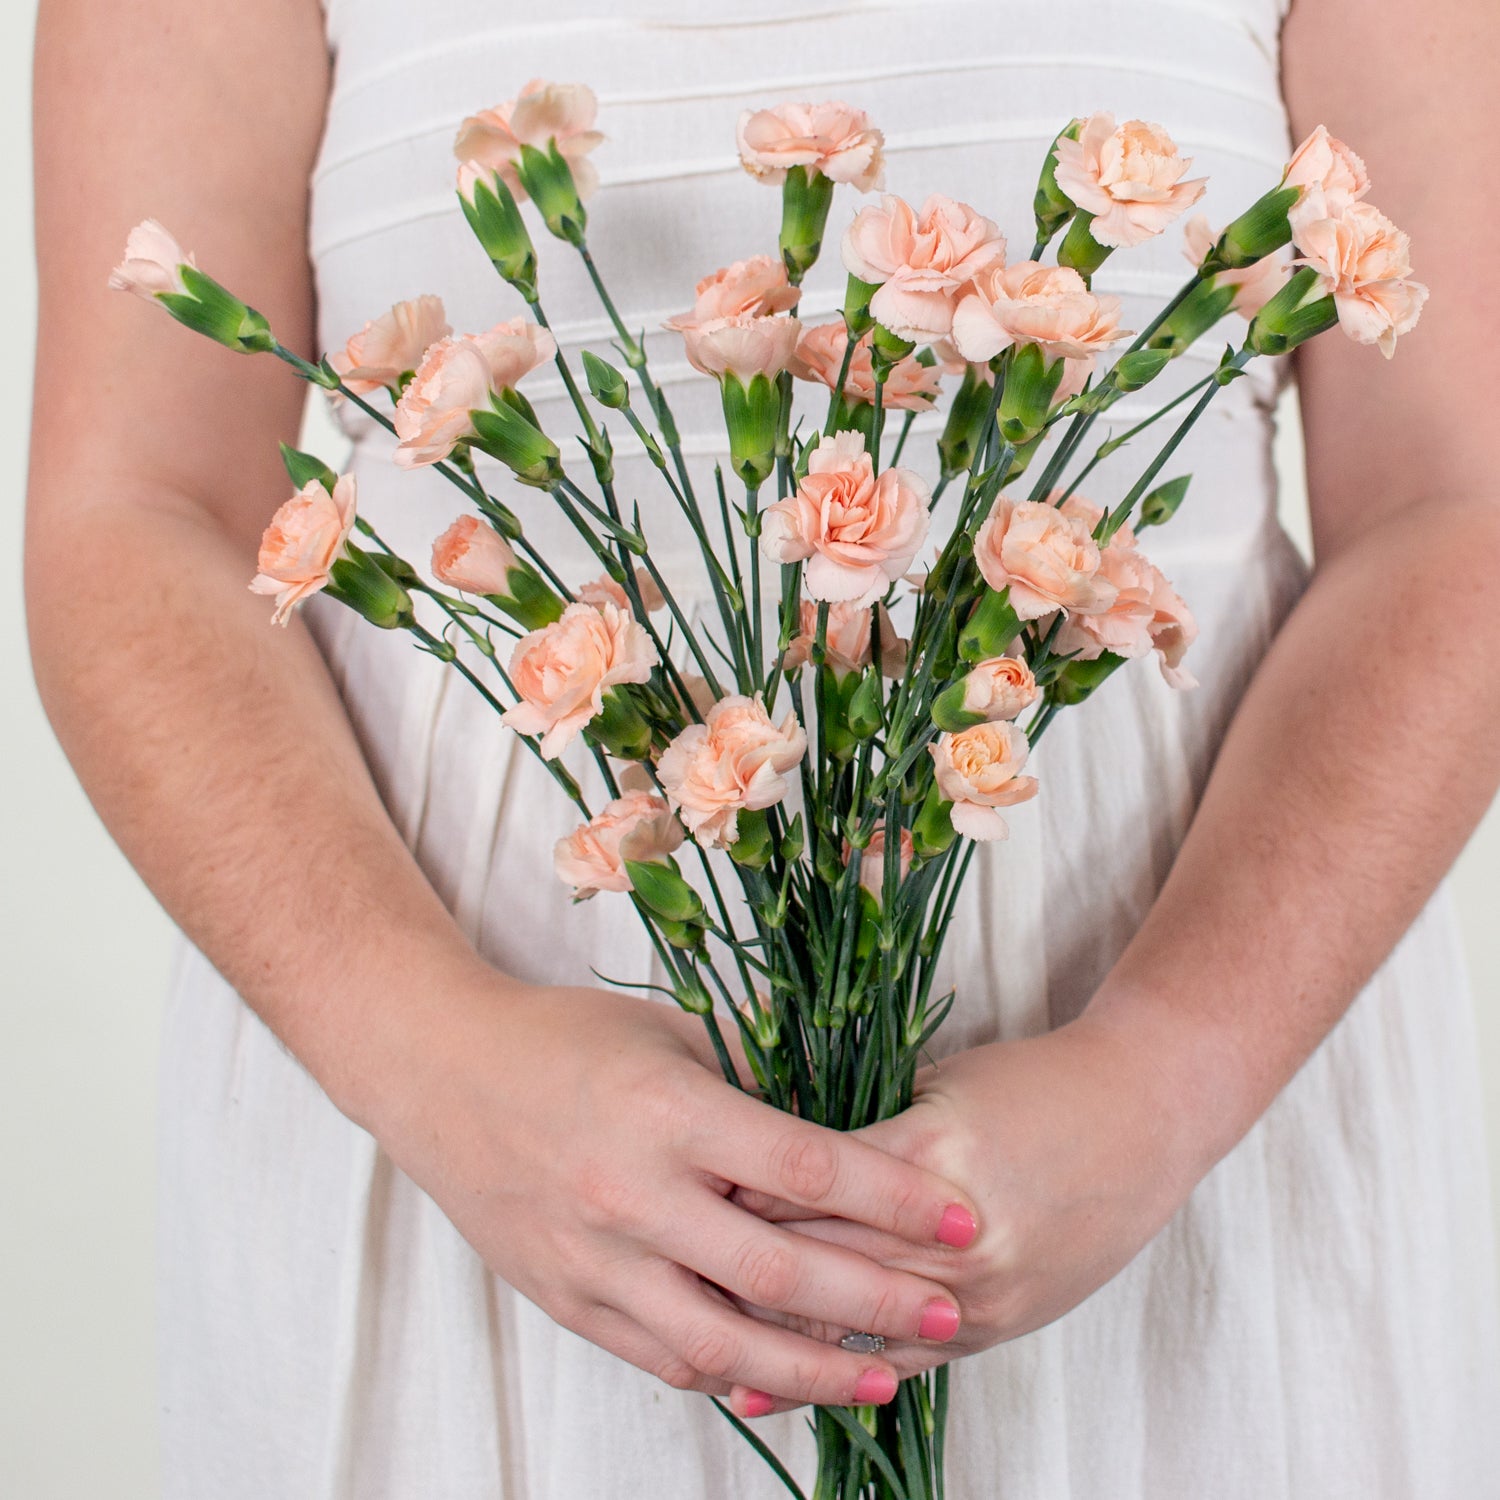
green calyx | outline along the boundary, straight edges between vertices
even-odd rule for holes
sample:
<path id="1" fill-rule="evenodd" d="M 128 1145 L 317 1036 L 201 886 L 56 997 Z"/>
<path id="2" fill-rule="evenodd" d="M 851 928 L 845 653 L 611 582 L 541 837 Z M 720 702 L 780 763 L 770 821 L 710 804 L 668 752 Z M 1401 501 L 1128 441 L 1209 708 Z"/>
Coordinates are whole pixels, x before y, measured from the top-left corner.
<path id="1" fill-rule="evenodd" d="M 819 254 L 833 193 L 834 183 L 820 172 L 799 165 L 789 168 L 782 184 L 783 213 L 779 247 L 789 280 L 796 286 L 815 263 Z"/>
<path id="2" fill-rule="evenodd" d="M 547 488 L 563 477 L 559 449 L 537 426 L 529 405 L 518 392 L 508 389 L 491 396 L 491 408 L 470 412 L 474 430 L 473 445 L 508 466 L 521 482 L 537 488 Z"/>
<path id="3" fill-rule="evenodd" d="M 1251 324 L 1244 348 L 1256 354 L 1282 355 L 1334 326 L 1338 320 L 1334 298 L 1320 293 L 1318 272 L 1310 267 L 1299 267 L 1286 284 L 1259 312 Z"/>
<path id="4" fill-rule="evenodd" d="M 395 574 L 411 571 L 400 560 L 368 552 L 351 542 L 346 542 L 343 555 L 331 565 L 326 592 L 357 612 L 373 625 L 383 629 L 406 628 L 415 622 L 412 599 L 406 587 Z"/>
<path id="5" fill-rule="evenodd" d="M 472 230 L 502 278 L 518 290 L 526 301 L 533 304 L 537 301 L 537 266 L 533 242 L 511 190 L 497 173 L 487 178 L 475 179 L 469 195 L 461 191 L 459 195 L 464 214 Z"/>
<path id="6" fill-rule="evenodd" d="M 570 167 L 553 137 L 544 151 L 530 144 L 522 144 L 516 166 L 517 176 L 541 214 L 548 229 L 553 235 L 580 248 L 584 245 L 587 217 Z"/>
<path id="7" fill-rule="evenodd" d="M 185 290 L 181 293 L 157 293 L 157 299 L 175 319 L 195 331 L 236 352 L 248 354 L 270 352 L 277 346 L 267 319 L 204 273 L 189 265 L 183 264 L 177 268 Z"/>
<path id="8" fill-rule="evenodd" d="M 782 399 L 778 383 L 766 375 L 757 373 L 746 382 L 733 372 L 725 372 L 720 381 L 723 412 L 728 432 L 732 470 L 748 487 L 755 488 L 764 483 L 774 470 Z"/>
<path id="9" fill-rule="evenodd" d="M 959 633 L 958 656 L 971 666 L 985 660 L 1001 656 L 1020 632 L 1022 623 L 1009 601 L 1009 590 L 986 589 Z"/>
<path id="10" fill-rule="evenodd" d="M 1064 139 L 1077 140 L 1081 127 L 1081 121 L 1075 119 L 1055 137 L 1047 153 L 1033 200 L 1033 207 L 1038 250 L 1043 249 L 1071 218 L 1076 206 L 1059 187 L 1056 177 L 1058 143 Z"/>
<path id="11" fill-rule="evenodd" d="M 1302 190 L 1297 187 L 1279 187 L 1267 193 L 1228 226 L 1201 265 L 1202 273 L 1210 274 L 1223 270 L 1241 269 L 1252 265 L 1289 243 L 1293 236 L 1288 214 L 1299 200 Z"/>

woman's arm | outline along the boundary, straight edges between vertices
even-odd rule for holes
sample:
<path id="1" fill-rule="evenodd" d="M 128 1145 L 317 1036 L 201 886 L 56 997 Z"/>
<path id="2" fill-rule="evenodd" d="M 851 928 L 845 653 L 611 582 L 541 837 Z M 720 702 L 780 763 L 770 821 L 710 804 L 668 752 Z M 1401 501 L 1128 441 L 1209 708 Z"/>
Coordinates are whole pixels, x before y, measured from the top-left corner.
<path id="1" fill-rule="evenodd" d="M 307 183 L 321 132 L 329 69 L 316 0 L 262 0 L 254 5 L 145 0 L 127 6 L 43 0 L 38 28 L 36 111 L 40 328 L 27 543 L 27 601 L 37 679 L 57 732 L 103 819 L 171 914 L 352 1119 L 371 1130 L 497 1270 L 561 1321 L 675 1383 L 726 1391 L 733 1379 L 826 1401 L 850 1401 L 864 1377 L 889 1385 L 889 1365 L 752 1323 L 698 1277 L 755 1300 L 911 1336 L 941 1285 L 798 1239 L 725 1202 L 734 1184 L 784 1185 L 791 1195 L 928 1240 L 959 1193 L 932 1175 L 756 1103 L 717 1079 L 699 1022 L 668 1008 L 593 991 L 563 993 L 519 986 L 477 959 L 411 858 L 382 807 L 324 664 L 302 625 L 278 631 L 247 587 L 260 531 L 287 490 L 274 440 L 296 437 L 303 388 L 275 361 L 234 356 L 104 287 L 131 223 L 157 215 L 229 285 L 246 290 L 291 347 L 313 347 L 313 294 L 306 252 Z"/>
<path id="2" fill-rule="evenodd" d="M 1500 241 L 1500 204 L 1491 188 L 1499 122 L 1492 61 L 1500 52 L 1500 9 L 1463 0 L 1439 0 L 1416 22 L 1404 0 L 1296 0 L 1283 38 L 1284 77 L 1295 138 L 1321 121 L 1365 155 L 1377 182 L 1371 199 L 1412 236 L 1418 274 L 1432 289 L 1421 323 L 1390 363 L 1333 331 L 1298 353 L 1317 559 L 1313 581 L 1273 645 L 1238 710 L 1187 838 L 1149 916 L 1080 1020 L 1040 1038 L 972 1050 L 928 1073 L 916 1108 L 864 1137 L 969 1184 L 982 1206 L 987 1233 L 961 1267 L 852 1227 L 810 1222 L 803 1228 L 946 1281 L 958 1292 L 966 1321 L 956 1347 L 971 1350 L 1036 1329 L 1074 1307 L 1133 1258 L 1214 1163 L 1244 1135 L 1337 1021 L 1425 903 L 1493 797 L 1500 774 L 1500 612 L 1493 603 L 1500 516 L 1491 434 L 1500 391 L 1493 350 L 1500 305 L 1488 249 Z M 902 1374 L 934 1363 L 931 1351 L 896 1351 Z"/>

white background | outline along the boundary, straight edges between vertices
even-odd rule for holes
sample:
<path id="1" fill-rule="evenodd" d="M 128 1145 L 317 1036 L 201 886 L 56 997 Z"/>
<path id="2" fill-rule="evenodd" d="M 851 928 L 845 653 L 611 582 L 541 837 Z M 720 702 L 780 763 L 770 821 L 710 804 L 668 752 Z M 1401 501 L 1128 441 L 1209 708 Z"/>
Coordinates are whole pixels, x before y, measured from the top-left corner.
<path id="1" fill-rule="evenodd" d="M 0 0 L 0 135 L 9 145 L 0 161 L 0 197 L 12 227 L 0 240 L 0 285 L 8 302 L 0 327 L 10 331 L 0 370 L 0 453 L 12 454 L 0 613 L 0 755 L 6 799 L 0 834 L 0 1348 L 0 1495 L 21 1500 L 148 1500 L 157 1493 L 152 1325 L 153 1160 L 155 1044 L 170 938 L 169 923 L 99 825 L 51 735 L 35 697 L 26 654 L 20 585 L 20 539 L 35 297 L 30 237 L 29 56 L 35 0 Z M 1455 881 L 1473 968 L 1490 1108 L 1492 1158 L 1500 1164 L 1500 936 L 1493 894 L 1500 879 L 1500 814 L 1493 813 L 1460 862 Z M 1300 485 L 1295 431 L 1282 437 L 1293 529 Z"/>

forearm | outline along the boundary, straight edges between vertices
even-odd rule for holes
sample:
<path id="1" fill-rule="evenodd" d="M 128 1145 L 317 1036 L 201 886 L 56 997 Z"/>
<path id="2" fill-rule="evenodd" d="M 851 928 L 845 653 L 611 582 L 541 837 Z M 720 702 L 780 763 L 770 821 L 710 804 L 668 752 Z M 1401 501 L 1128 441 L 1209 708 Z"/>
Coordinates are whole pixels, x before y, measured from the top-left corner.
<path id="1" fill-rule="evenodd" d="M 1426 902 L 1493 796 L 1500 769 L 1493 729 L 1500 711 L 1500 681 L 1486 665 L 1500 652 L 1500 620 L 1484 601 L 1490 562 L 1500 541 L 1500 506 L 1488 496 L 1398 509 L 1323 565 L 1271 649 L 1238 710 L 1187 838 L 1158 901 L 1086 1013 L 1141 1041 L 1207 1169 L 1246 1132 L 1336 1022 Z"/>
<path id="2" fill-rule="evenodd" d="M 86 507 L 34 505 L 28 548 L 29 619 L 39 687 L 64 747 L 105 823 L 171 915 L 340 1104 L 358 1115 L 418 1019 L 477 961 L 386 816 L 322 658 L 300 621 L 284 631 L 269 626 L 265 603 L 244 588 L 251 569 L 242 549 L 189 497 L 116 477 L 97 486 L 109 501 Z M 79 590 L 78 578 L 111 579 L 109 587 Z"/>

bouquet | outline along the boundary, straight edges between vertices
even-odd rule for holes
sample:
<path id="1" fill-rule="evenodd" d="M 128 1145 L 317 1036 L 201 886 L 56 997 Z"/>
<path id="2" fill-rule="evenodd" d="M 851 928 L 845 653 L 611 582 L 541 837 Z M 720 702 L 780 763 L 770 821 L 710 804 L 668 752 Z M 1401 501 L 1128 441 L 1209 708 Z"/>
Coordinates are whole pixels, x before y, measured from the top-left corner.
<path id="1" fill-rule="evenodd" d="M 252 590 L 275 597 L 274 622 L 320 590 L 463 676 L 547 769 L 580 821 L 556 849 L 556 872 L 578 899 L 630 900 L 651 935 L 672 998 L 705 1023 L 727 1081 L 816 1123 L 851 1131 L 909 1106 L 920 1060 L 955 999 L 935 986 L 938 958 L 977 844 L 1006 838 L 1006 812 L 1038 794 L 1027 759 L 1060 711 L 1084 702 L 1129 660 L 1155 655 L 1169 684 L 1188 688 L 1194 617 L 1140 541 L 1184 504 L 1190 476 L 1166 473 L 1177 447 L 1217 394 L 1258 357 L 1278 357 L 1334 326 L 1389 355 L 1420 314 L 1427 289 L 1411 279 L 1407 238 L 1369 203 L 1362 161 L 1319 126 L 1260 198 L 1216 235 L 1200 217 L 1186 224 L 1192 274 L 1143 329 L 1121 329 L 1119 300 L 1091 288 L 1108 257 L 1150 239 L 1199 200 L 1205 186 L 1160 127 L 1099 113 L 1067 123 L 1039 169 L 1031 255 L 1014 259 L 998 226 L 973 207 L 935 194 L 919 208 L 888 194 L 857 211 L 841 236 L 848 291 L 838 320 L 809 327 L 796 316 L 802 279 L 819 257 L 836 185 L 868 194 L 882 185 L 882 136 L 861 111 L 839 102 L 746 111 L 737 131 L 747 173 L 781 190 L 778 253 L 754 255 L 699 280 L 692 309 L 671 320 L 693 367 L 720 385 L 728 454 L 710 491 L 695 482 L 639 333 L 624 325 L 588 246 L 596 105 L 587 87 L 533 82 L 514 100 L 465 120 L 456 142 L 463 214 L 526 313 L 473 336 L 454 336 L 436 296 L 397 305 L 316 363 L 282 346 L 265 318 L 198 268 L 159 224 L 138 227 L 112 280 L 233 350 L 271 354 L 391 430 L 397 465 L 436 468 L 465 501 L 422 571 L 392 550 L 359 513 L 355 479 L 284 446 L 294 494 L 265 531 Z M 929 1500 L 942 1494 L 948 1369 L 942 1366 L 854 1407 L 816 1408 L 817 1500 Z M 656 560 L 635 497 L 618 493 L 612 459 L 618 442 L 639 443 L 695 543 L 714 618 L 696 627 Z M 549 332 L 526 200 L 550 234 L 582 259 L 616 338 L 573 369 Z M 473 454 L 486 454 L 559 509 L 598 562 L 596 579 L 563 578 L 530 539 L 525 519 L 481 482 Z M 1087 448 L 1096 423 L 1234 312 L 1249 322 L 1209 374 L 1132 426 Z M 529 371 L 553 361 L 577 413 L 576 451 L 542 428 L 522 389 Z M 1087 487 L 1098 462 L 1171 416 L 1153 455 L 1122 494 Z M 945 375 L 954 378 L 934 465 L 904 466 L 914 416 L 939 407 Z M 719 1404 L 794 1495 L 803 1493 L 770 1448 Z M 591 802 L 572 768 L 589 756 L 607 800 Z M 854 1330 L 845 1347 L 879 1351 L 883 1339 Z M 951 1245 L 974 1237 L 969 1222 L 944 1227 Z"/>

